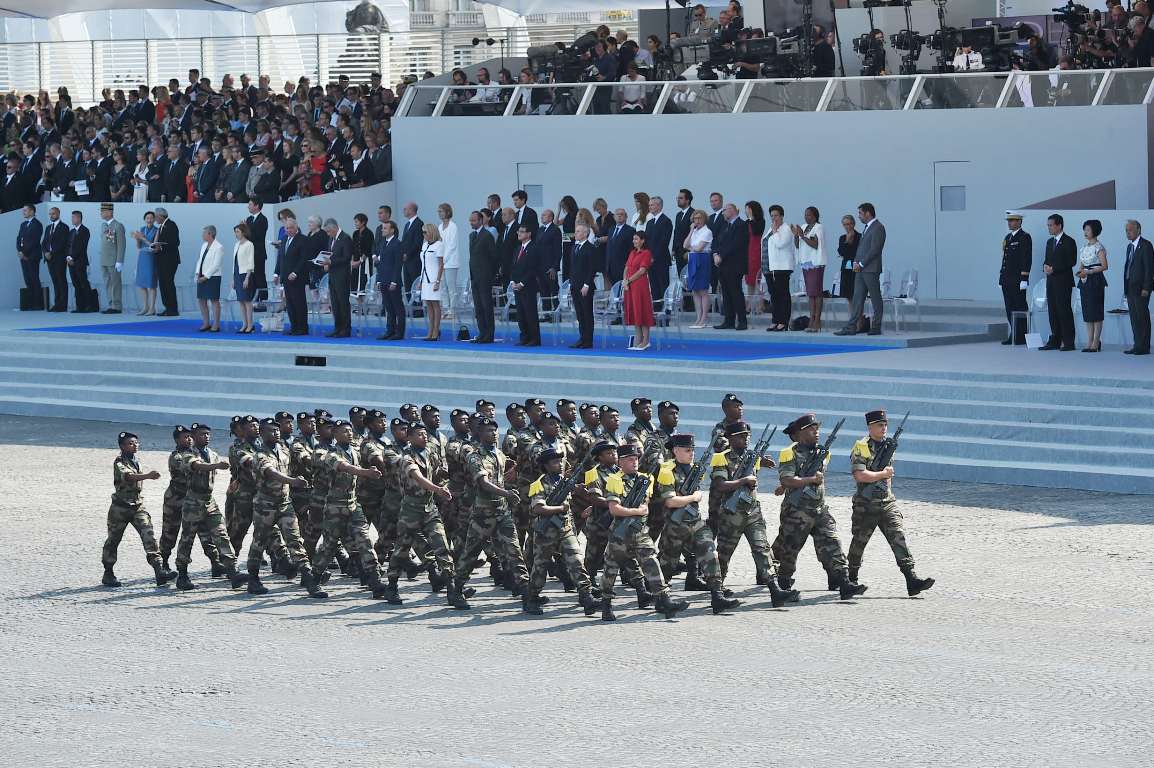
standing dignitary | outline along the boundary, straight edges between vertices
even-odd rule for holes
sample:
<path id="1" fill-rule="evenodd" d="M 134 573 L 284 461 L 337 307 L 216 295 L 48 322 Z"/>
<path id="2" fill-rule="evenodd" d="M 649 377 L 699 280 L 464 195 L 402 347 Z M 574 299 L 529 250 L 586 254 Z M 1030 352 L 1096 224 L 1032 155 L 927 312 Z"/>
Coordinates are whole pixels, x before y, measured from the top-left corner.
<path id="1" fill-rule="evenodd" d="M 1154 287 L 1154 251 L 1149 240 L 1142 237 L 1140 224 L 1134 220 L 1127 220 L 1126 225 L 1127 244 L 1124 277 L 1124 287 L 1134 339 L 1133 346 L 1124 354 L 1141 355 L 1149 354 L 1150 350 L 1151 324 L 1149 307 L 1151 291 Z"/>
<path id="2" fill-rule="evenodd" d="M 590 234 L 588 225 L 580 223 L 575 226 L 575 240 L 570 257 L 570 268 L 569 280 L 572 301 L 579 329 L 579 340 L 570 348 L 579 349 L 593 348 L 594 324 L 594 313 L 595 275 L 598 269 L 596 261 L 598 250 Z"/>
<path id="3" fill-rule="evenodd" d="M 180 261 L 179 251 L 180 241 L 179 229 L 176 223 L 169 218 L 167 210 L 159 206 L 155 211 L 158 229 L 151 247 L 154 252 L 159 293 L 164 309 L 159 315 L 164 316 L 179 316 L 177 293 L 175 286 L 175 277 Z"/>
<path id="4" fill-rule="evenodd" d="M 517 236 L 520 244 L 511 268 L 511 281 L 516 297 L 516 307 L 520 338 L 516 346 L 541 347 L 539 319 L 538 315 L 539 277 L 537 266 L 537 256 L 532 239 L 532 233 L 528 225 L 522 224 L 517 228 Z"/>
<path id="5" fill-rule="evenodd" d="M 102 560 L 104 567 L 103 586 L 118 587 L 122 584 L 116 577 L 113 569 L 117 559 L 117 551 L 126 527 L 131 524 L 140 535 L 148 562 L 155 572 L 156 586 L 164 586 L 171 576 L 163 569 L 150 517 L 141 500 L 141 492 L 144 480 L 155 480 L 161 477 L 159 471 L 142 472 L 136 457 L 139 447 L 139 438 L 130 432 L 121 432 L 118 437 L 120 453 L 113 461 L 113 474 L 114 490 L 107 518 L 107 538 L 103 547 Z"/>
<path id="6" fill-rule="evenodd" d="M 403 259 L 403 283 L 402 292 L 409 290 L 421 272 L 421 256 L 424 239 L 423 233 L 424 223 L 417 214 L 418 208 L 416 203 L 410 201 L 404 205 L 403 212 L 405 219 L 400 235 L 402 243 Z"/>
<path id="7" fill-rule="evenodd" d="M 1016 312 L 1028 312 L 1027 296 L 1032 260 L 1032 238 L 1022 227 L 1023 216 L 1019 213 L 1014 211 L 1006 211 L 1006 218 L 1009 232 L 1003 239 L 1002 259 L 999 277 L 1010 335 L 1001 344 L 1006 345 L 1025 345 L 1026 324 L 1024 316 L 1017 323 L 1012 315 Z"/>
<path id="8" fill-rule="evenodd" d="M 671 263 L 670 244 L 673 234 L 673 223 L 663 212 L 663 201 L 661 197 L 655 196 L 650 199 L 649 210 L 651 217 L 645 225 L 646 245 L 651 254 L 652 262 L 648 275 L 654 307 L 659 312 L 668 308 L 664 307 L 664 296 L 669 284 L 669 271 Z M 657 323 L 661 324 L 665 321 L 659 318 Z"/>
<path id="9" fill-rule="evenodd" d="M 1051 331 L 1050 339 L 1039 350 L 1075 351 L 1074 318 L 1072 304 L 1074 281 L 1073 269 L 1077 261 L 1077 246 L 1073 238 L 1064 233 L 1064 221 L 1060 214 L 1052 214 L 1046 219 L 1050 236 L 1047 241 L 1043 269 L 1046 275 L 1046 299 Z"/>
<path id="10" fill-rule="evenodd" d="M 325 220 L 324 230 L 329 239 L 327 249 L 331 255 L 324 267 L 329 276 L 330 303 L 334 322 L 334 330 L 325 336 L 335 338 L 347 338 L 351 336 L 350 273 L 353 250 L 352 242 L 349 236 L 343 232 L 335 219 L 331 218 Z"/>
<path id="11" fill-rule="evenodd" d="M 731 203 L 724 206 L 724 220 L 719 224 L 713 242 L 713 260 L 719 274 L 718 280 L 724 303 L 724 320 L 715 329 L 746 330 L 747 326 L 745 298 L 742 289 L 742 282 L 748 267 L 748 249 L 749 227 L 739 218 L 737 207 Z"/>
<path id="12" fill-rule="evenodd" d="M 53 292 L 53 302 L 49 312 L 67 312 L 68 302 L 68 283 L 67 279 L 68 267 L 67 259 L 71 235 L 71 231 L 67 225 L 60 221 L 60 209 L 52 206 L 49 210 L 49 222 L 44 231 L 42 242 L 44 256 L 46 261 Z"/>
<path id="13" fill-rule="evenodd" d="M 284 222 L 285 232 L 284 254 L 280 266 L 283 276 L 279 276 L 284 287 L 286 307 L 290 323 L 290 329 L 284 335 L 299 336 L 309 335 L 306 291 L 310 266 L 307 259 L 309 251 L 307 237 L 301 234 L 296 219 L 290 218 Z"/>
<path id="14" fill-rule="evenodd" d="M 883 263 L 882 254 L 885 243 L 886 233 L 884 226 L 877 220 L 874 206 L 869 202 L 860 204 L 857 215 L 864 226 L 853 267 L 855 274 L 852 310 L 848 325 L 835 333 L 835 335 L 846 336 L 858 334 L 867 296 L 871 300 L 873 311 L 873 318 L 868 335 L 880 335 L 883 315 L 883 298 L 881 292 L 880 278 Z"/>
<path id="15" fill-rule="evenodd" d="M 249 239 L 253 246 L 254 267 L 253 278 L 250 288 L 254 299 L 257 304 L 267 300 L 267 284 L 266 275 L 268 220 L 262 211 L 263 203 L 255 198 L 251 198 L 248 203 L 249 216 L 245 219 L 249 229 Z"/>
<path id="16" fill-rule="evenodd" d="M 468 237 L 470 282 L 477 328 L 473 343 L 488 344 L 494 342 L 495 324 L 493 288 L 500 266 L 500 261 L 495 240 L 489 230 L 484 227 L 481 212 L 475 211 L 469 215 L 470 232 Z"/>
<path id="17" fill-rule="evenodd" d="M 100 207 L 101 224 L 100 257 L 101 271 L 104 282 L 107 307 L 102 314 L 120 314 L 122 310 L 122 278 L 126 241 L 125 230 L 122 223 L 114 219 L 114 212 L 112 203 L 102 203 Z"/>
<path id="18" fill-rule="evenodd" d="M 43 292 L 40 280 L 40 266 L 44 236 L 43 226 L 35 216 L 35 205 L 29 204 L 23 207 L 23 220 L 19 228 L 16 243 L 17 255 L 20 261 L 23 279 L 28 295 L 27 310 L 45 310 Z"/>
<path id="19" fill-rule="evenodd" d="M 72 226 L 67 252 L 67 263 L 75 294 L 75 313 L 85 313 L 97 311 L 87 273 L 89 263 L 88 250 L 90 235 L 88 228 L 83 224 L 83 214 L 79 211 L 72 211 Z"/>
<path id="20" fill-rule="evenodd" d="M 405 339 L 406 323 L 403 289 L 403 268 L 404 254 L 402 241 L 399 236 L 396 223 L 390 220 L 383 223 L 378 229 L 379 235 L 375 242 L 376 279 L 382 295 L 382 301 L 386 322 L 384 332 L 377 339 L 388 341 Z"/>

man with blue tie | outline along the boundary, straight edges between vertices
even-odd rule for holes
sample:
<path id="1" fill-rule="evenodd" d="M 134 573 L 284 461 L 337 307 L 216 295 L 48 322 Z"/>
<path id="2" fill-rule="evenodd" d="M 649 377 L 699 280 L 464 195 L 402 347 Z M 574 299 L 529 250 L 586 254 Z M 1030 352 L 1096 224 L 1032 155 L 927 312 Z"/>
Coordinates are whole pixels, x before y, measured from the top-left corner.
<path id="1" fill-rule="evenodd" d="M 306 292 L 310 266 L 308 259 L 307 237 L 301 235 L 296 219 L 289 218 L 284 221 L 285 235 L 284 253 L 280 266 L 283 277 L 286 309 L 290 320 L 290 328 L 283 335 L 301 336 L 308 335 L 308 314 Z"/>
<path id="2" fill-rule="evenodd" d="M 544 209 L 541 214 L 541 224 L 534 239 L 534 243 L 539 274 L 538 279 L 542 296 L 553 297 L 558 296 L 558 274 L 560 270 L 563 252 L 563 239 L 561 229 L 554 222 L 554 212 L 549 209 Z M 544 311 L 553 311 L 554 303 L 550 301 L 543 304 Z"/>
<path id="3" fill-rule="evenodd" d="M 44 293 L 41 285 L 39 272 L 42 253 L 43 226 L 35 217 L 35 205 L 28 204 L 23 207 L 23 220 L 18 231 L 16 246 L 27 294 L 27 302 L 21 302 L 23 308 L 30 310 L 44 310 Z"/>
<path id="4" fill-rule="evenodd" d="M 405 338 L 406 321 L 402 288 L 403 245 L 398 235 L 397 224 L 390 219 L 383 222 L 378 229 L 380 234 L 375 243 L 376 279 L 381 293 L 386 322 L 384 333 L 377 338 L 386 341 L 401 340 Z"/>
<path id="5" fill-rule="evenodd" d="M 570 259 L 570 273 L 569 278 L 572 301 L 580 333 L 578 341 L 569 348 L 586 349 L 593 347 L 594 320 L 593 306 L 595 289 L 596 260 L 597 247 L 590 237 L 589 227 L 582 222 L 575 226 L 575 240 Z"/>
<path id="6" fill-rule="evenodd" d="M 632 248 L 633 236 L 636 230 L 626 223 L 627 215 L 623 208 L 619 208 L 614 211 L 615 223 L 610 230 L 606 250 L 606 259 L 605 272 L 610 286 L 614 285 L 623 279 L 625 266 Z"/>
<path id="7" fill-rule="evenodd" d="M 1047 342 L 1040 350 L 1075 351 L 1074 319 L 1072 305 L 1072 295 L 1074 284 L 1073 269 L 1077 261 L 1077 247 L 1075 241 L 1063 231 L 1064 221 L 1061 215 L 1053 214 L 1046 219 L 1050 237 L 1047 241 L 1043 270 L 1046 275 L 1046 295 L 1051 334 Z"/>
<path id="8" fill-rule="evenodd" d="M 1141 226 L 1136 220 L 1128 220 L 1126 224 L 1127 246 L 1127 253 L 1124 271 L 1124 287 L 1134 339 L 1133 346 L 1123 353 L 1134 355 L 1148 355 L 1150 351 L 1151 323 L 1149 306 L 1151 290 L 1154 290 L 1154 248 L 1149 241 L 1141 236 Z"/>
<path id="9" fill-rule="evenodd" d="M 202 141 L 196 155 L 199 162 L 195 178 L 195 189 L 197 196 L 197 202 L 215 202 L 214 193 L 219 173 L 219 169 L 211 154 L 211 148 Z"/>
<path id="10" fill-rule="evenodd" d="M 478 210 L 470 214 L 469 258 L 470 281 L 477 327 L 477 333 L 471 342 L 485 344 L 494 342 L 495 327 L 493 286 L 500 267 L 500 259 L 493 235 L 483 225 L 482 215 Z"/>

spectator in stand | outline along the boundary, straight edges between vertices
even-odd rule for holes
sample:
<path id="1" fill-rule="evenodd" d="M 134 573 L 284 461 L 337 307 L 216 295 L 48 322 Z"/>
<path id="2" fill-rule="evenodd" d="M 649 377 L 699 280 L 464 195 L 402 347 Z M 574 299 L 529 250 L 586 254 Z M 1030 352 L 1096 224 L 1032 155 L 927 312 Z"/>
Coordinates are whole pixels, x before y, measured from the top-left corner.
<path id="1" fill-rule="evenodd" d="M 796 263 L 796 242 L 794 233 L 784 221 L 784 209 L 776 204 L 769 207 L 770 221 L 766 239 L 767 243 L 765 275 L 771 298 L 772 322 L 767 331 L 788 331 L 790 326 L 792 303 L 790 287 L 793 273 Z"/>
<path id="2" fill-rule="evenodd" d="M 643 114 L 649 111 L 647 105 L 647 93 L 645 85 L 646 78 L 639 73 L 637 62 L 630 61 L 626 66 L 626 74 L 621 76 L 620 81 L 623 85 L 617 89 L 619 104 L 619 112 L 623 114 Z"/>
<path id="3" fill-rule="evenodd" d="M 792 225 L 791 229 L 797 243 L 798 251 L 797 261 L 802 270 L 803 282 L 809 306 L 809 316 L 810 320 L 807 332 L 820 332 L 824 293 L 824 274 L 826 262 L 826 253 L 824 229 L 820 222 L 820 212 L 814 206 L 805 208 L 804 215 L 805 226 Z"/>
<path id="4" fill-rule="evenodd" d="M 146 149 L 142 148 L 137 150 L 136 155 L 137 162 L 132 174 L 132 202 L 143 204 L 148 202 L 149 172 L 149 166 L 148 153 Z"/>
<path id="5" fill-rule="evenodd" d="M 690 328 L 707 328 L 709 323 L 709 302 L 710 280 L 712 269 L 712 255 L 713 232 L 708 225 L 704 211 L 694 209 L 691 215 L 691 225 L 682 243 L 682 248 L 687 253 L 686 288 L 693 294 L 696 316 L 696 321 Z"/>
<path id="6" fill-rule="evenodd" d="M 688 31 L 688 36 L 711 36 L 716 29 L 718 25 L 717 21 L 708 15 L 705 6 L 701 4 L 693 5 L 692 12 L 692 17 Z"/>
<path id="7" fill-rule="evenodd" d="M 652 256 L 646 246 L 646 233 L 640 230 L 634 232 L 632 239 L 632 249 L 627 260 L 623 281 L 623 295 L 624 323 L 635 327 L 635 342 L 628 349 L 634 351 L 644 351 L 648 349 L 650 329 L 655 323 L 652 294 L 648 274 L 652 267 Z"/>
<path id="8" fill-rule="evenodd" d="M 591 64 L 596 69 L 595 81 L 601 83 L 612 83 L 618 81 L 618 58 L 610 52 L 606 41 L 600 40 L 595 44 Z M 613 88 L 597 88 L 594 93 L 590 111 L 594 114 L 609 114 Z"/>
<path id="9" fill-rule="evenodd" d="M 838 296 L 853 302 L 855 276 L 853 266 L 855 262 L 860 235 L 856 229 L 855 219 L 849 215 L 844 215 L 842 219 L 843 234 L 839 235 L 838 252 L 840 263 L 839 285 Z"/>
<path id="10" fill-rule="evenodd" d="M 363 293 L 372 286 L 373 270 L 374 238 L 373 231 L 369 228 L 367 214 L 357 212 L 354 216 L 354 229 L 350 235 L 352 242 L 352 254 L 350 284 L 350 291 L 357 294 Z"/>
<path id="11" fill-rule="evenodd" d="M 140 295 L 141 310 L 136 314 L 142 316 L 156 316 L 157 278 L 155 266 L 156 257 L 152 247 L 156 239 L 158 229 L 154 212 L 148 211 L 144 214 L 142 227 L 131 234 L 137 244 L 138 250 L 136 265 L 135 285 Z"/>
<path id="12" fill-rule="evenodd" d="M 441 305 L 444 271 L 443 247 L 438 226 L 430 223 L 424 225 L 422 229 L 423 240 L 420 257 L 421 267 L 421 299 L 424 304 L 429 334 L 421 340 L 428 341 L 438 341 L 440 337 Z"/>
<path id="13" fill-rule="evenodd" d="M 198 330 L 202 332 L 220 332 L 221 309 L 220 300 L 221 276 L 223 260 L 223 247 L 216 237 L 217 231 L 214 225 L 206 225 L 202 231 L 203 244 L 195 267 L 194 276 L 197 289 L 197 298 L 203 324 Z M 212 311 L 211 323 L 209 312 L 210 304 Z"/>
<path id="14" fill-rule="evenodd" d="M 460 247 L 458 226 L 453 220 L 453 209 L 448 202 L 438 205 L 437 214 L 439 221 L 437 225 L 440 243 L 440 257 L 443 262 L 443 271 L 441 297 L 441 308 L 445 318 L 452 319 L 454 305 L 459 303 L 457 288 L 460 263 Z"/>
<path id="15" fill-rule="evenodd" d="M 747 272 L 744 280 L 746 292 L 746 307 L 748 313 L 753 313 L 759 309 L 755 304 L 760 301 L 759 283 L 761 278 L 763 241 L 766 225 L 764 210 L 759 201 L 751 200 L 745 204 L 745 214 L 749 229 L 748 262 Z"/>
<path id="16" fill-rule="evenodd" d="M 235 332 L 239 334 L 251 334 L 254 329 L 254 314 L 253 301 L 256 289 L 255 282 L 255 268 L 253 243 L 251 242 L 249 228 L 247 222 L 242 222 L 233 227 L 235 236 L 233 286 L 242 317 L 242 327 Z"/>

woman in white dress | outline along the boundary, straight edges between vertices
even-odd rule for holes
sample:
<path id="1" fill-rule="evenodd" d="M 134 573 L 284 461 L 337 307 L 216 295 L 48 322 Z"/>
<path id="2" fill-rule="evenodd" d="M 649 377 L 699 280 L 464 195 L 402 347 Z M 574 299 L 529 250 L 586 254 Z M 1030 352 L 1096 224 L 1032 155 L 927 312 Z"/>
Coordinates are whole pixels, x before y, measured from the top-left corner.
<path id="1" fill-rule="evenodd" d="M 802 270 L 804 286 L 809 305 L 810 321 L 807 331 L 814 333 L 821 331 L 824 291 L 824 273 L 826 262 L 826 254 L 824 230 L 820 222 L 820 214 L 816 207 L 811 206 L 806 208 L 804 214 L 805 226 L 792 225 L 791 228 L 797 240 L 798 248 L 797 261 Z"/>
<path id="2" fill-rule="evenodd" d="M 443 292 L 442 300 L 443 304 L 443 316 L 447 318 L 452 316 L 453 305 L 456 299 L 457 283 L 460 264 L 459 231 L 458 226 L 453 220 L 453 209 L 449 203 L 443 203 L 438 206 L 437 212 L 440 222 L 438 228 L 441 244 L 441 252 L 444 263 Z"/>
<path id="3" fill-rule="evenodd" d="M 148 154 L 146 150 L 142 149 L 137 151 L 137 163 L 132 178 L 133 193 L 132 200 L 133 203 L 147 203 L 148 185 Z"/>
<path id="4" fill-rule="evenodd" d="M 438 341 L 440 335 L 442 283 L 445 268 L 439 229 L 437 225 L 427 222 L 423 228 L 424 241 L 421 253 L 422 276 L 421 281 L 421 298 L 424 305 L 429 334 L 421 340 L 430 341 Z"/>

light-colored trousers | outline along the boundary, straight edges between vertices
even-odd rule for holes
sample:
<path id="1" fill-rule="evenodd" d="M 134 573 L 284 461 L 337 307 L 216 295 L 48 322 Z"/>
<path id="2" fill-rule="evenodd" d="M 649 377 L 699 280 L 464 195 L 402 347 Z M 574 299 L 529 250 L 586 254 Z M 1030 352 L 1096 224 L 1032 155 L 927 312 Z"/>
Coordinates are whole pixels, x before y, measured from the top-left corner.
<path id="1" fill-rule="evenodd" d="M 122 310 L 122 274 L 116 270 L 115 266 L 101 266 L 106 292 L 106 301 L 108 309 Z"/>
<path id="2" fill-rule="evenodd" d="M 441 289 L 441 299 L 443 312 L 448 314 L 459 302 L 459 297 L 457 293 L 457 281 L 459 268 L 445 268 L 443 274 Z"/>

